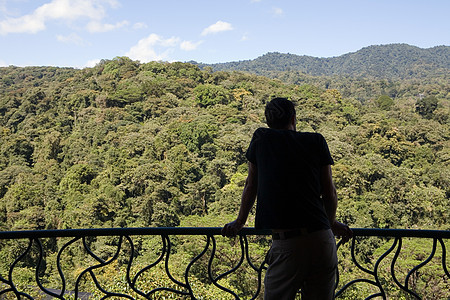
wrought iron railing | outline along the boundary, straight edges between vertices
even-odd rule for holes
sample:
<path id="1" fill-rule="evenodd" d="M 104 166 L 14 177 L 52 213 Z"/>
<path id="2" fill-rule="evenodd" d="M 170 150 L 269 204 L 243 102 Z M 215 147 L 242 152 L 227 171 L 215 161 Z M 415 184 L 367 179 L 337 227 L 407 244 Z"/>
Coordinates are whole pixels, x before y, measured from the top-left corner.
<path id="1" fill-rule="evenodd" d="M 159 292 L 171 293 L 171 299 L 210 299 L 206 296 L 198 297 L 192 279 L 191 273 L 194 265 L 201 260 L 208 265 L 204 267 L 211 286 L 221 291 L 224 299 L 241 299 L 241 294 L 231 286 L 223 284 L 223 279 L 245 266 L 253 272 L 256 283 L 254 290 L 248 298 L 260 300 L 263 287 L 262 282 L 266 266 L 263 258 L 259 263 L 252 260 L 249 239 L 258 236 L 266 238 L 271 231 L 251 228 L 244 228 L 238 237 L 240 252 L 235 264 L 219 274 L 214 268 L 214 261 L 217 249 L 217 238 L 226 239 L 220 236 L 220 228 L 114 228 L 100 229 L 85 229 L 0 232 L 0 242 L 2 246 L 7 241 L 25 241 L 26 246 L 16 254 L 12 262 L 0 261 L 0 268 L 5 274 L 0 274 L 0 299 L 5 298 L 39 298 L 78 299 L 87 296 L 80 291 L 83 276 L 89 275 L 102 298 L 117 297 L 132 299 L 139 298 L 156 299 Z M 414 288 L 411 284 L 425 266 L 433 265 L 432 273 L 433 281 L 429 278 L 422 280 L 434 283 L 431 288 L 435 288 L 435 282 L 439 282 L 440 296 L 450 300 L 450 277 L 448 263 L 448 243 L 450 239 L 450 231 L 385 229 L 363 229 L 353 228 L 354 237 L 350 243 L 345 245 L 338 244 L 339 255 L 347 255 L 347 262 L 352 261 L 352 267 L 339 265 L 335 294 L 337 298 L 364 299 L 380 298 L 387 299 L 393 286 L 400 290 L 404 299 L 422 299 L 424 292 L 423 287 Z M 185 267 L 183 279 L 175 278 L 169 266 L 170 257 L 173 251 L 172 240 L 176 236 L 204 236 L 204 246 Z M 111 291 L 104 287 L 97 277 L 96 271 L 117 262 L 121 251 L 126 248 L 128 257 L 121 262 L 126 268 L 124 292 Z M 56 256 L 56 267 L 60 283 L 59 287 L 51 289 L 43 282 L 42 277 L 46 255 L 42 241 L 46 239 L 64 239 L 68 239 L 54 249 Z M 72 291 L 68 292 L 67 271 L 63 267 L 63 258 L 68 256 L 65 252 L 76 243 L 80 243 L 80 247 L 91 260 L 91 265 L 78 272 L 74 282 L 69 283 Z M 133 270 L 133 263 L 139 255 L 136 250 L 134 238 L 145 236 L 160 236 L 160 249 L 154 261 L 149 262 L 139 270 Z M 15 270 L 23 267 L 25 259 L 32 256 L 35 264 L 33 268 L 35 285 L 39 296 L 34 295 L 19 288 L 15 279 Z M 149 270 L 162 265 L 169 284 L 145 290 L 139 286 L 138 281 Z M 92 250 L 89 241 L 90 237 L 118 237 L 114 244 L 115 252 L 106 260 Z M 399 267 L 399 262 L 410 259 L 410 249 L 416 249 L 417 245 L 405 247 L 405 241 L 416 240 L 416 244 L 423 245 L 429 240 L 428 255 L 416 257 L 413 262 L 421 261 L 414 265 L 406 266 L 407 270 L 401 280 L 398 274 L 405 266 Z M 367 247 L 359 254 L 361 245 L 370 238 L 376 238 L 380 247 L 376 252 Z M 388 268 L 390 278 L 386 279 L 382 273 Z M 369 252 L 373 258 L 371 262 L 363 256 Z M 360 294 L 359 285 L 364 285 L 365 295 Z M 362 277 L 352 279 L 348 272 Z M 402 252 L 407 251 L 406 258 L 400 258 Z M 392 256 L 390 263 L 385 263 L 388 256 Z M 386 288 L 387 281 L 391 287 Z"/>

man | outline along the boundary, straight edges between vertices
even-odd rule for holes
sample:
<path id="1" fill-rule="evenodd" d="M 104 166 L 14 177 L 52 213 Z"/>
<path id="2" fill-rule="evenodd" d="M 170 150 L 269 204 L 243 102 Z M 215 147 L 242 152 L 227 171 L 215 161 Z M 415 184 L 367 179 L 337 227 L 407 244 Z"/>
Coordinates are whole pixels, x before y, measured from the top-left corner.
<path id="1" fill-rule="evenodd" d="M 245 224 L 250 211 L 257 197 L 255 228 L 272 228 L 272 246 L 267 256 L 268 267 L 264 282 L 265 286 L 264 299 L 293 299 L 300 288 L 304 299 L 333 299 L 337 264 L 336 246 L 334 235 L 342 236 L 345 242 L 352 237 L 352 232 L 348 226 L 336 221 L 337 197 L 335 187 L 332 180 L 331 167 L 333 163 L 327 144 L 323 136 L 317 133 L 306 133 L 296 132 L 296 115 L 293 103 L 285 98 L 275 98 L 267 104 L 265 111 L 266 120 L 269 128 L 260 128 L 256 130 L 246 154 L 249 164 L 248 174 L 242 195 L 240 210 L 236 220 L 225 225 L 221 233 L 225 236 L 235 236 Z"/>

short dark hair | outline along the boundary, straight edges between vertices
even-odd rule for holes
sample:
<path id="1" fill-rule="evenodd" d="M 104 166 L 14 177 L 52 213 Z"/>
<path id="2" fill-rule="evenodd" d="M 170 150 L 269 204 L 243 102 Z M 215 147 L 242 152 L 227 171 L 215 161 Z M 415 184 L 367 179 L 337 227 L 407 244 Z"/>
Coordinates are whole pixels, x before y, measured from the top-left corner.
<path id="1" fill-rule="evenodd" d="M 290 122 L 292 117 L 295 116 L 295 108 L 293 103 L 286 98 L 277 97 L 268 102 L 265 108 L 265 115 L 267 124 L 270 128 L 279 129 L 284 129 Z"/>

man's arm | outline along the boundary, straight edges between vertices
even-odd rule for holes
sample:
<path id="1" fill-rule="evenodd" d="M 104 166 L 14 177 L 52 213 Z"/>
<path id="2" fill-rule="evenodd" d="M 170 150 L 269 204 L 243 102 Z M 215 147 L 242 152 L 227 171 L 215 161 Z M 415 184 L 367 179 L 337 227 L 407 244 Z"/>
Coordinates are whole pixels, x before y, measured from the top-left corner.
<path id="1" fill-rule="evenodd" d="M 225 225 L 221 232 L 223 236 L 235 236 L 244 226 L 247 220 L 250 211 L 254 204 L 256 198 L 258 182 L 257 171 L 257 167 L 254 163 L 249 162 L 248 176 L 247 177 L 242 195 L 240 208 L 238 216 L 236 220 Z"/>
<path id="2" fill-rule="evenodd" d="M 332 177 L 331 165 L 327 165 L 322 167 L 321 172 L 321 177 L 322 196 L 324 204 L 325 209 L 331 226 L 337 220 L 335 219 L 337 207 L 337 196 L 336 189 L 333 182 Z"/>
<path id="3" fill-rule="evenodd" d="M 345 224 L 336 221 L 337 200 L 337 196 L 336 189 L 333 182 L 332 177 L 331 165 L 327 165 L 322 167 L 321 172 L 321 176 L 322 196 L 325 210 L 329 220 L 331 228 L 336 236 L 342 236 L 344 242 L 348 241 L 353 235 L 353 233 L 349 227 Z"/>

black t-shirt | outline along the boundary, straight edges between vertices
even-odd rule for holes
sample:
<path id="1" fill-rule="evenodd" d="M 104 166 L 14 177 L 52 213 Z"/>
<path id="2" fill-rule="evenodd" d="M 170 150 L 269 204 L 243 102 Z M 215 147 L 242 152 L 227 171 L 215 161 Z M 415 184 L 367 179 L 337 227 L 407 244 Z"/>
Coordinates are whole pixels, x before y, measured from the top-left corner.
<path id="1" fill-rule="evenodd" d="M 255 132 L 246 154 L 247 159 L 257 166 L 258 176 L 257 202 L 255 228 L 286 229 L 293 228 L 328 229 L 330 226 L 321 197 L 320 171 L 322 166 L 334 164 L 327 145 L 323 135 L 316 133 L 305 133 L 288 130 L 281 130 L 266 128 L 259 128 Z"/>

